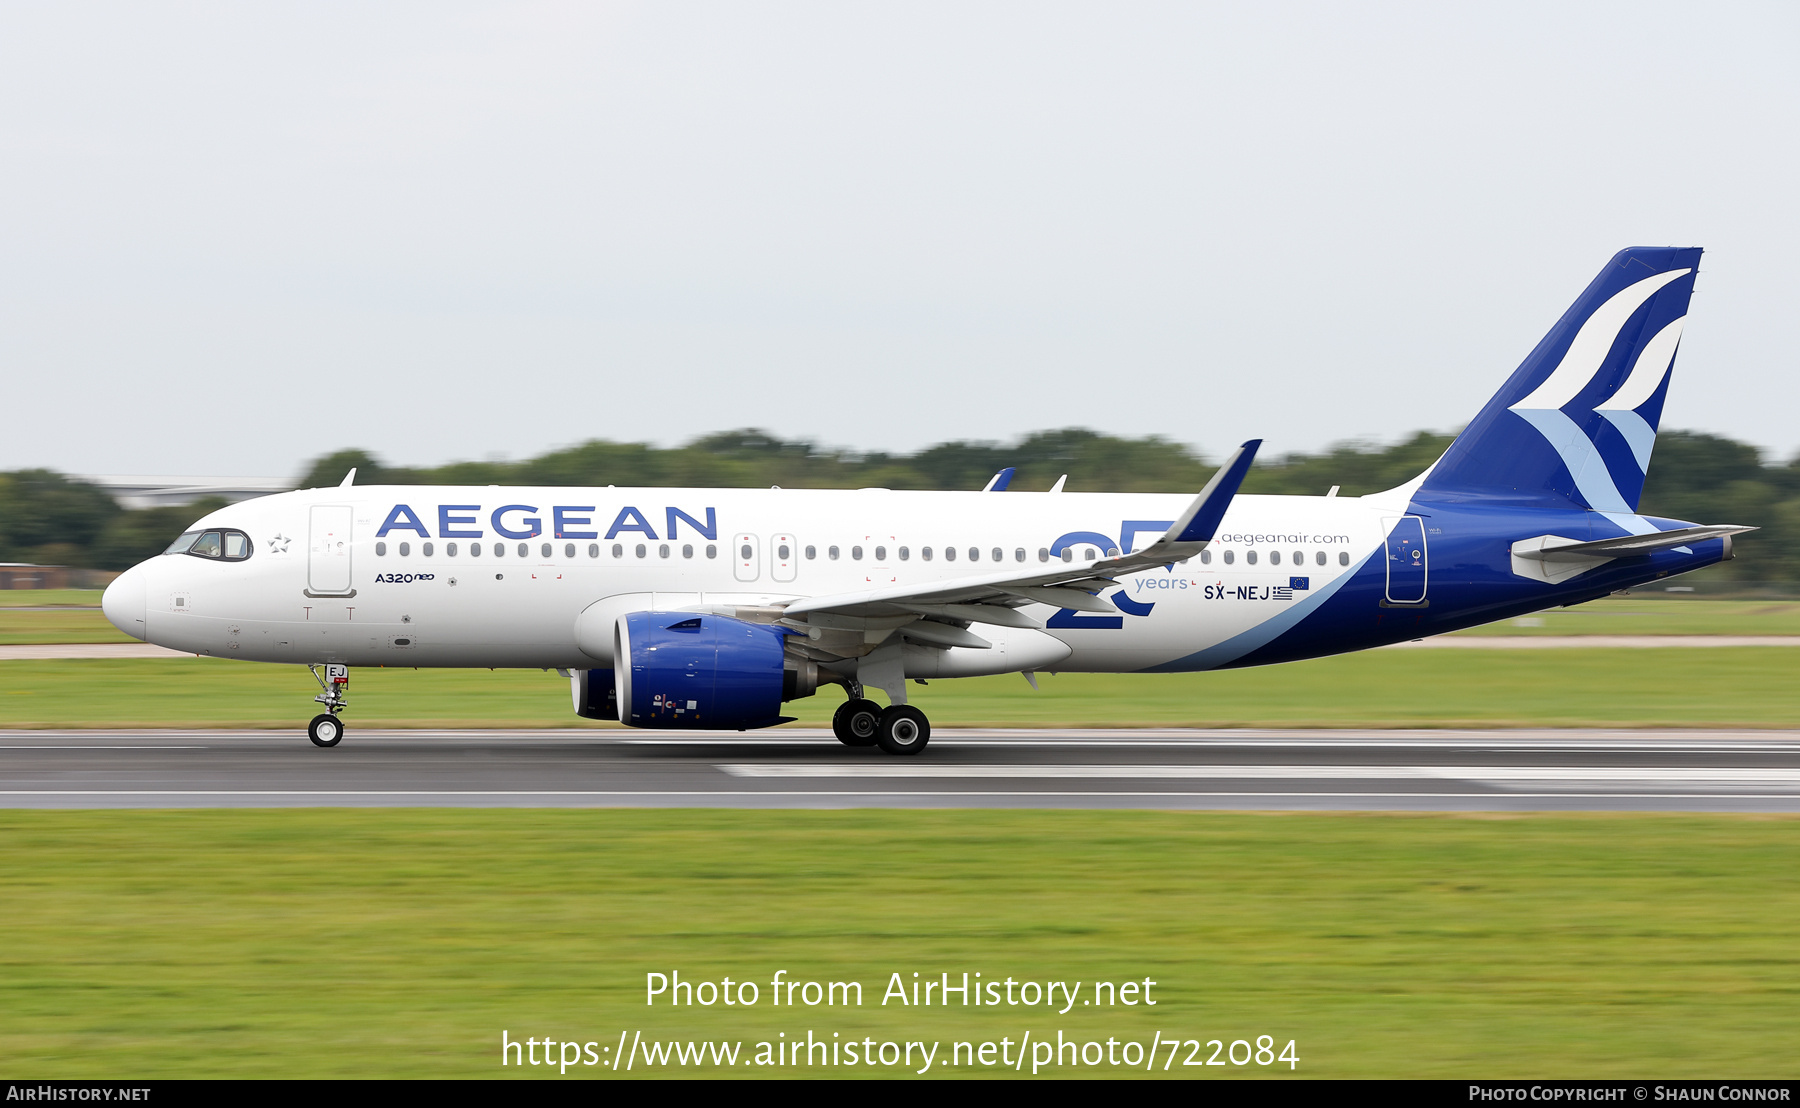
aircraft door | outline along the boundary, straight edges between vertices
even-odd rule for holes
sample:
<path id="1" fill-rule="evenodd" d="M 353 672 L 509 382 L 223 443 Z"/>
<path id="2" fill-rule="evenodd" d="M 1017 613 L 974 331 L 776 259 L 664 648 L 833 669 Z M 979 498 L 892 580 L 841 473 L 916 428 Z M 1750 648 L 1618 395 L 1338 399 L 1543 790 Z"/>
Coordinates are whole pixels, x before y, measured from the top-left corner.
<path id="1" fill-rule="evenodd" d="M 773 581 L 782 582 L 790 582 L 796 579 L 798 550 L 793 534 L 778 534 L 771 537 L 771 573 Z"/>
<path id="2" fill-rule="evenodd" d="M 760 574 L 758 539 L 754 534 L 738 534 L 733 537 L 732 547 L 735 577 L 739 582 L 752 582 L 757 580 Z"/>
<path id="3" fill-rule="evenodd" d="M 1386 599 L 1391 603 L 1408 604 L 1423 603 L 1426 598 L 1428 567 L 1428 557 L 1422 520 L 1419 516 L 1388 517 L 1384 522 L 1388 528 L 1386 543 L 1387 571 Z"/>
<path id="4" fill-rule="evenodd" d="M 316 505 L 311 508 L 308 565 L 308 593 L 316 595 L 345 595 L 351 592 L 351 564 L 353 508 L 348 505 Z"/>

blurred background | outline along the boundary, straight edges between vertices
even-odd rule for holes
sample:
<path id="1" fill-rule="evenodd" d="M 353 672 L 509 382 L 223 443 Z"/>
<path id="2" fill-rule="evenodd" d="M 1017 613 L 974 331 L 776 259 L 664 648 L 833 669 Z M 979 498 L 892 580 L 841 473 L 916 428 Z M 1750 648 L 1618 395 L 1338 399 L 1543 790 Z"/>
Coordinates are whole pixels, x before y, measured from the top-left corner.
<path id="1" fill-rule="evenodd" d="M 301 485 L 416 481 L 977 488 L 1002 466 L 1020 467 L 1017 488 L 1192 490 L 1227 448 L 1253 435 L 1269 441 L 1252 492 L 1373 492 L 1422 470 L 1619 247 L 1692 243 L 1708 248 L 1643 505 L 1651 513 L 1761 525 L 1705 586 L 1788 591 L 1800 580 L 1800 442 L 1792 323 L 1800 119 L 1800 12 L 1786 4 L 1515 4 L 1500 10 L 1417 4 L 1136 5 L 1116 11 L 1071 4 L 550 4 L 16 4 L 0 9 L 0 351 L 8 416 L 0 444 L 0 563 L 0 584 L 89 584 L 150 554 L 216 504 Z"/>
<path id="2" fill-rule="evenodd" d="M 1205 454 L 1263 435 L 1273 456 L 1450 431 L 1472 415 L 1612 253 L 1625 245 L 1702 244 L 1708 251 L 1664 425 L 1732 438 L 1780 463 L 1795 455 L 1793 196 L 1800 159 L 1800 11 L 1784 3 L 1225 5 L 447 3 L 293 5 L 21 3 L 0 8 L 0 328 L 8 419 L 0 467 L 93 475 L 228 474 L 298 479 L 323 454 L 358 446 L 405 465 L 534 458 L 596 439 L 670 448 L 745 426 L 837 456 L 913 456 L 937 443 L 1002 442 L 1069 426 L 1129 440 L 1155 435 Z"/>

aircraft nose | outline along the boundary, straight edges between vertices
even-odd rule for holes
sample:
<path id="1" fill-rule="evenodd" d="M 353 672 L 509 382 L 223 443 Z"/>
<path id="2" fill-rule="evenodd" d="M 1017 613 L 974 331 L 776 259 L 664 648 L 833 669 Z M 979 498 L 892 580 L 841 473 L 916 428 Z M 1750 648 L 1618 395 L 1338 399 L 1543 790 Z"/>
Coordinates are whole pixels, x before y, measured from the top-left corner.
<path id="1" fill-rule="evenodd" d="M 146 612 L 146 570 L 141 564 L 124 572 L 105 589 L 102 599 L 102 613 L 119 630 L 140 640 L 147 640 Z"/>

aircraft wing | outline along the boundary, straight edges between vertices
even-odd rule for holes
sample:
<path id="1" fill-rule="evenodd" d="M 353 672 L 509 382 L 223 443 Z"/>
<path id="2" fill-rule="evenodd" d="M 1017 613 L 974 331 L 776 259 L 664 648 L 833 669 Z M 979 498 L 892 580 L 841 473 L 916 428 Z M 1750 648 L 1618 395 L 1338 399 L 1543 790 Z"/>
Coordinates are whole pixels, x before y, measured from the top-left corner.
<path id="1" fill-rule="evenodd" d="M 1116 613 L 1116 608 L 1096 594 L 1118 583 L 1116 577 L 1191 557 L 1207 547 L 1246 474 L 1262 440 L 1250 440 L 1236 450 L 1162 537 L 1141 552 L 1115 552 L 1093 560 L 1076 559 L 1068 549 L 1060 563 L 912 584 L 811 597 L 786 604 L 782 615 L 793 622 L 804 616 L 888 617 L 908 614 L 1015 627 L 1042 628 L 1038 622 L 1014 609 L 1030 602 L 1091 612 Z"/>

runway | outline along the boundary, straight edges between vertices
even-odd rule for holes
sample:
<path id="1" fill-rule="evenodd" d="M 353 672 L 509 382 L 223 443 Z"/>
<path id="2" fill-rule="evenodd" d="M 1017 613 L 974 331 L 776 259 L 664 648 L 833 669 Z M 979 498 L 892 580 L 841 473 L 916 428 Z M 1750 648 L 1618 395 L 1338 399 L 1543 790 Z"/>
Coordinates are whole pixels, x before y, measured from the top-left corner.
<path id="1" fill-rule="evenodd" d="M 789 730 L 746 734 L 675 736 L 611 729 L 535 731 L 351 731 L 341 747 L 317 750 L 297 731 L 0 731 L 0 808 L 385 807 L 1099 808 L 1257 810 L 1800 812 L 1800 731 L 1458 731 L 940 730 L 923 756 L 896 759 L 871 748 L 847 749 L 823 731 Z"/>

